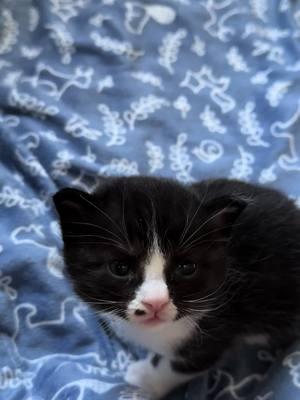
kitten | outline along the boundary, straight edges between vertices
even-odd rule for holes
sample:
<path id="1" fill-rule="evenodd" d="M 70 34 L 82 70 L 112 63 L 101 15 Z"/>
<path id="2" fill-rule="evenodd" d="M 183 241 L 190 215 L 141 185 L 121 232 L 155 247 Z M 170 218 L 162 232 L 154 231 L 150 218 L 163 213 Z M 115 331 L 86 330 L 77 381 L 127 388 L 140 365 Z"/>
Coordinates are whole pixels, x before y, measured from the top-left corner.
<path id="1" fill-rule="evenodd" d="M 300 212 L 293 202 L 277 191 L 245 183 L 223 179 L 206 181 L 190 185 L 183 185 L 173 180 L 145 177 L 105 178 L 96 191 L 90 194 L 74 189 L 63 189 L 53 197 L 59 215 L 64 243 L 64 253 L 67 271 L 78 294 L 110 320 L 111 326 L 121 334 L 154 352 L 155 356 L 130 365 L 125 378 L 128 382 L 151 392 L 154 398 L 161 398 L 176 386 L 187 381 L 216 362 L 237 336 L 252 334 L 266 334 L 274 343 L 285 345 L 300 334 Z"/>

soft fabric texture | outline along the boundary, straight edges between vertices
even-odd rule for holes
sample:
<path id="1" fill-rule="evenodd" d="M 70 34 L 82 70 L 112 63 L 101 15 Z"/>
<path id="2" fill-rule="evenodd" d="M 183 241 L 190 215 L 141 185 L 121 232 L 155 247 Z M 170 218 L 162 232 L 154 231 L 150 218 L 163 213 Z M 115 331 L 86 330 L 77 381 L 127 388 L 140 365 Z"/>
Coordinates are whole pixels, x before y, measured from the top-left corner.
<path id="1" fill-rule="evenodd" d="M 59 232 L 51 196 L 59 187 L 70 186 L 92 191 L 100 174 L 151 174 L 169 176 L 188 182 L 216 176 L 234 177 L 280 188 L 300 203 L 300 137 L 298 133 L 300 122 L 299 80 L 300 66 L 300 0 L 168 0 L 162 1 L 70 0 L 2 0 L 0 10 L 0 150 L 1 158 L 0 219 L 0 258 L 0 399 L 44 400 L 145 399 L 141 392 L 124 384 L 123 375 L 130 362 L 143 355 L 143 351 L 110 336 L 100 327 L 95 315 L 77 299 L 64 277 Z M 284 355 L 261 345 L 241 342 L 233 348 L 219 365 L 171 395 L 170 399 L 213 400 L 297 400 L 300 393 L 300 347 L 296 342 Z"/>

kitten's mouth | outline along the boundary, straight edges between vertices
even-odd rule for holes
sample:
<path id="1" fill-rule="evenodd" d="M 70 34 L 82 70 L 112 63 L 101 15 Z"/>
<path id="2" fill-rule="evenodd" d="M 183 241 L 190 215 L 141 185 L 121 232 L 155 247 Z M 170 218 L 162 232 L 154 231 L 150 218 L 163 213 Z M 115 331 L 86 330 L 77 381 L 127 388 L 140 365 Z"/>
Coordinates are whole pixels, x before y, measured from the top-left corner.
<path id="1" fill-rule="evenodd" d="M 154 316 L 142 321 L 141 320 L 141 324 L 145 325 L 146 326 L 155 326 L 164 322 L 165 322 L 156 315 L 154 315 Z"/>

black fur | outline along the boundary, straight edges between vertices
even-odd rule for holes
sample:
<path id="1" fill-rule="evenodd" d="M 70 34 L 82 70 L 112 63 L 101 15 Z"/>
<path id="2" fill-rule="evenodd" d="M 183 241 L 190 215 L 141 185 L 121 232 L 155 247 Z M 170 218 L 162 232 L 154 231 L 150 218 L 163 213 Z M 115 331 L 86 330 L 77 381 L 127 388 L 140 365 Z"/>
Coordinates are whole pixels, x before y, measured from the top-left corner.
<path id="1" fill-rule="evenodd" d="M 127 178 L 106 178 L 101 185 L 92 195 L 73 189 L 63 189 L 53 197 L 60 219 L 64 242 L 64 252 L 67 270 L 79 295 L 85 300 L 92 303 L 98 300 L 102 303 L 93 305 L 99 310 L 111 310 L 110 300 L 120 302 L 116 313 L 126 319 L 126 306 L 134 295 L 135 290 L 142 282 L 142 263 L 146 259 L 153 240 L 153 231 L 157 233 L 159 244 L 167 260 L 166 279 L 172 299 L 179 311 L 178 319 L 186 313 L 186 305 L 192 304 L 191 316 L 203 308 L 203 304 L 194 300 L 209 295 L 206 306 L 212 309 L 199 320 L 199 327 L 204 333 L 201 337 L 197 330 L 188 343 L 184 343 L 176 351 L 178 357 L 173 361 L 173 367 L 184 372 L 198 371 L 206 368 L 216 361 L 237 335 L 261 333 L 268 333 L 274 342 L 285 345 L 300 333 L 300 213 L 292 201 L 277 191 L 245 183 L 223 179 L 207 181 L 187 186 L 171 180 L 146 177 L 131 177 Z M 116 260 L 131 265 L 132 273 L 127 278 L 113 278 L 107 266 Z M 176 274 L 176 265 L 194 262 L 198 267 L 196 275 L 184 280 Z"/>

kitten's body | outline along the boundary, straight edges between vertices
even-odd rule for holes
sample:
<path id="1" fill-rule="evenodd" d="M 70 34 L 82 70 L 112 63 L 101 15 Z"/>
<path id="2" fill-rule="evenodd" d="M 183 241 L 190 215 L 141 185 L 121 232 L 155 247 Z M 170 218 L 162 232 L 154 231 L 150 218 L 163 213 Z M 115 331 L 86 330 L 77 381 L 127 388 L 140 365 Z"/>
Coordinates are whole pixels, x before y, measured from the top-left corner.
<path id="1" fill-rule="evenodd" d="M 88 302 L 99 301 L 93 305 L 111 317 L 112 325 L 124 335 L 164 357 L 140 362 L 128 370 L 127 381 L 150 390 L 159 397 L 217 361 L 236 336 L 251 334 L 266 334 L 272 341 L 285 345 L 300 334 L 300 213 L 293 203 L 279 192 L 240 182 L 224 180 L 207 181 L 189 186 L 183 186 L 173 181 L 151 178 L 134 177 L 130 178 L 107 178 L 95 193 L 90 195 L 74 190 L 63 190 L 54 197 L 60 215 L 65 247 L 65 258 L 69 273 L 80 296 Z M 130 275 L 123 277 L 117 275 L 129 264 Z M 115 260 L 121 261 L 125 266 L 115 266 Z M 159 309 L 157 300 L 166 302 Z"/>

